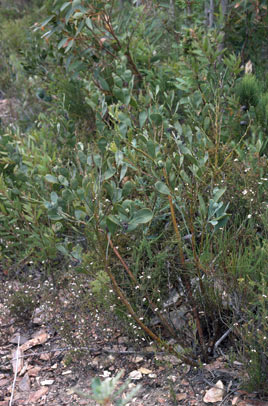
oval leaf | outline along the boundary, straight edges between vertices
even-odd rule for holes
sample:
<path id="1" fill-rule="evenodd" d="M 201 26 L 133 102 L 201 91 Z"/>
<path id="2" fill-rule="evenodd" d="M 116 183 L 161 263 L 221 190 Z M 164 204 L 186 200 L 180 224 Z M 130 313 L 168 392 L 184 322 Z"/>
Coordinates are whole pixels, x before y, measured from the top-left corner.
<path id="1" fill-rule="evenodd" d="M 170 195 L 171 194 L 169 189 L 163 182 L 159 181 L 157 183 L 156 181 L 155 187 L 159 193 L 167 195 Z"/>
<path id="2" fill-rule="evenodd" d="M 144 224 L 150 221 L 153 217 L 153 213 L 150 209 L 144 208 L 145 209 L 141 209 L 136 212 L 134 218 L 131 220 L 129 224 Z"/>
<path id="3" fill-rule="evenodd" d="M 45 176 L 46 181 L 50 182 L 51 183 L 58 183 L 58 180 L 55 176 L 48 174 Z"/>

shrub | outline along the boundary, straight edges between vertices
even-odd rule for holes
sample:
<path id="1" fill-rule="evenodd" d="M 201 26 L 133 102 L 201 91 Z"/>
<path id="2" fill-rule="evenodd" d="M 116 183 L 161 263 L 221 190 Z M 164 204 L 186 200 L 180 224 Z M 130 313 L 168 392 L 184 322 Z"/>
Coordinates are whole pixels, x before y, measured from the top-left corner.
<path id="1" fill-rule="evenodd" d="M 77 389 L 75 389 L 75 392 L 85 399 L 94 399 L 98 405 L 110 405 L 123 406 L 130 402 L 139 390 L 141 386 L 139 384 L 122 398 L 122 394 L 127 388 L 129 381 L 127 381 L 123 384 L 117 389 L 118 384 L 120 383 L 120 379 L 122 375 L 122 371 L 115 376 L 116 377 L 110 378 L 106 378 L 103 382 L 98 378 L 94 378 L 91 385 L 92 387 L 92 395 L 84 393 Z"/>
<path id="2" fill-rule="evenodd" d="M 256 77 L 252 74 L 245 74 L 237 86 L 236 91 L 239 98 L 240 104 L 245 106 L 248 110 L 250 106 L 252 106 L 256 107 L 259 101 L 261 93 L 261 88 L 259 83 Z"/>

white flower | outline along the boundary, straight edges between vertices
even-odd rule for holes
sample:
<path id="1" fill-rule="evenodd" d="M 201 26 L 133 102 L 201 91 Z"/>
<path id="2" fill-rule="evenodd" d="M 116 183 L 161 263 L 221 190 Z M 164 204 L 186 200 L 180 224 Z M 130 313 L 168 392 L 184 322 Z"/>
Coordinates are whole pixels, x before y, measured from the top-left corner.
<path id="1" fill-rule="evenodd" d="M 242 191 L 242 194 L 245 195 L 249 192 L 245 189 L 245 190 Z"/>

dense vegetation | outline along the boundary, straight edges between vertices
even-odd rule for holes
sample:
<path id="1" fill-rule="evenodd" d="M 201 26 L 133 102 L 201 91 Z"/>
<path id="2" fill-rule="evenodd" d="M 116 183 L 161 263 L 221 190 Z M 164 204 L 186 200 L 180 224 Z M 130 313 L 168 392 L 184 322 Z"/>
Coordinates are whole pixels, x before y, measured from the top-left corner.
<path id="1" fill-rule="evenodd" d="M 0 142 L 0 230 L 1 266 L 10 273 L 26 261 L 32 261 L 57 286 L 70 266 L 78 274 L 85 274 L 91 284 L 92 295 L 81 295 L 81 301 L 93 300 L 99 309 L 112 313 L 125 329 L 139 340 L 149 337 L 193 366 L 211 360 L 225 344 L 224 351 L 243 361 L 248 385 L 267 395 L 268 351 L 267 345 L 268 329 L 267 267 L 268 253 L 268 175 L 267 170 L 268 124 L 267 43 L 264 35 L 268 27 L 267 6 L 266 1 L 210 2 L 210 9 L 204 1 L 128 1 L 77 0 L 69 1 L 17 1 L 5 3 L 1 11 L 1 69 L 0 88 L 5 98 L 16 98 L 20 106 L 16 123 L 2 124 Z M 168 307 L 166 302 L 172 296 L 176 298 L 176 305 Z"/>

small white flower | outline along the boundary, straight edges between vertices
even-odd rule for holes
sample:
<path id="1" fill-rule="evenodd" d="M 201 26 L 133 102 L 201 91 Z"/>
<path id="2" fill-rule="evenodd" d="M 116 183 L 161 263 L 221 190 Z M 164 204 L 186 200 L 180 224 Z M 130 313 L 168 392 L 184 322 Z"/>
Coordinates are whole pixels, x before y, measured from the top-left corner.
<path id="1" fill-rule="evenodd" d="M 246 217 L 249 219 L 253 216 L 250 214 Z"/>
<path id="2" fill-rule="evenodd" d="M 242 191 L 242 194 L 245 195 L 249 192 L 245 189 L 245 190 Z"/>

